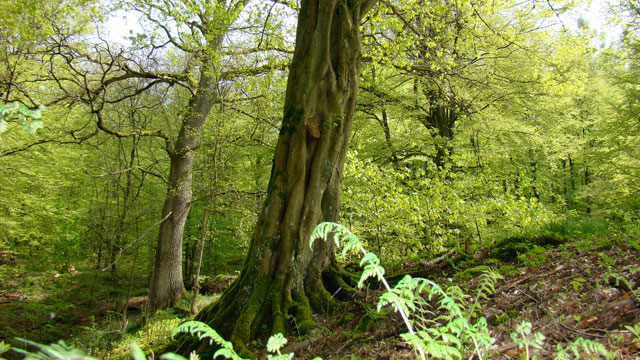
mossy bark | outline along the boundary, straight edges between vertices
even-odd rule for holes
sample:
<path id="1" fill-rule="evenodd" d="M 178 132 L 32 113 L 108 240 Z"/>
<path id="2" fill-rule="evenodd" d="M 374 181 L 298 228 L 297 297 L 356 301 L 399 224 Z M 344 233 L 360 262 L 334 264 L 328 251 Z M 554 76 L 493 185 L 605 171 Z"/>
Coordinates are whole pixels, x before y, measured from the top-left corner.
<path id="1" fill-rule="evenodd" d="M 240 275 L 215 304 L 205 307 L 195 318 L 207 323 L 232 342 L 237 352 L 243 356 L 256 357 L 246 345 L 258 336 L 287 331 L 294 325 L 300 333 L 307 333 L 315 327 L 314 313 L 327 308 L 333 300 L 323 281 L 323 271 L 334 273 L 324 278 L 338 282 L 341 275 L 332 264 L 333 243 L 320 241 L 309 247 L 309 236 L 314 227 L 322 221 L 337 221 L 340 202 L 340 185 L 356 101 L 360 70 L 360 41 L 359 25 L 365 13 L 375 4 L 376 0 L 307 0 L 302 2 L 298 23 L 296 46 L 289 75 L 282 126 L 276 149 L 266 200 L 261 211 L 246 261 Z"/>

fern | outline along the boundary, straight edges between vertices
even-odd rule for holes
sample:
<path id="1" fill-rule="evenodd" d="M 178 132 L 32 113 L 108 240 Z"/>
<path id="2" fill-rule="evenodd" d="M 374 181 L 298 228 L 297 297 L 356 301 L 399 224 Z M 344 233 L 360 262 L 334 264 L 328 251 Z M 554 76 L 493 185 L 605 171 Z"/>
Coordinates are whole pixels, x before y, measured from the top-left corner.
<path id="1" fill-rule="evenodd" d="M 294 353 L 285 354 L 281 354 L 280 350 L 288 341 L 284 335 L 280 333 L 271 336 L 267 343 L 267 351 L 276 354 L 274 355 L 268 354 L 267 356 L 268 360 L 292 360 Z"/>
<path id="2" fill-rule="evenodd" d="M 612 352 L 606 349 L 604 345 L 600 343 L 579 337 L 565 349 L 559 343 L 556 347 L 556 353 L 555 360 L 567 360 L 571 357 L 566 353 L 569 352 L 576 358 L 580 358 L 581 353 L 590 357 L 594 357 L 598 355 L 601 355 L 608 359 L 616 358 L 617 352 Z"/>
<path id="3" fill-rule="evenodd" d="M 530 348 L 532 347 L 536 349 L 542 349 L 542 345 L 544 344 L 545 337 L 543 334 L 536 332 L 532 334 L 531 332 L 532 328 L 532 324 L 530 322 L 524 321 L 516 326 L 516 332 L 511 333 L 511 337 L 517 345 L 519 349 L 524 349 L 523 359 L 531 359 L 530 354 Z M 537 358 L 534 355 L 533 359 Z"/>
<path id="4" fill-rule="evenodd" d="M 366 251 L 360 240 L 344 226 L 336 223 L 323 222 L 315 227 L 310 237 L 310 247 L 312 248 L 314 241 L 321 238 L 327 240 L 330 233 L 332 233 L 336 246 L 339 247 L 340 243 L 340 237 L 346 240 L 343 252 L 343 256 L 350 252 L 363 254 L 360 264 L 365 266 L 357 287 L 362 288 L 367 278 L 376 277 L 381 281 L 388 293 L 392 291 L 388 283 L 384 277 L 384 269 L 380 264 L 379 258 L 375 254 Z M 387 297 L 393 304 L 396 310 L 401 316 L 410 333 L 413 335 L 414 331 L 407 314 L 406 305 L 402 306 L 406 302 L 397 297 L 391 295 Z M 422 359 L 426 360 L 426 356 L 421 345 L 418 343 L 416 347 Z"/>
<path id="5" fill-rule="evenodd" d="M 83 351 L 65 343 L 62 339 L 58 343 L 54 343 L 49 345 L 40 344 L 35 342 L 20 338 L 15 338 L 19 341 L 25 344 L 30 345 L 39 349 L 38 353 L 33 353 L 22 349 L 14 348 L 13 350 L 21 354 L 25 355 L 25 359 L 36 359 L 40 360 L 57 359 L 65 359 L 72 358 L 80 360 L 95 360 L 95 358 L 91 357 Z"/>
<path id="6" fill-rule="evenodd" d="M 201 340 L 209 339 L 210 346 L 214 342 L 221 347 L 214 355 L 214 359 L 220 356 L 234 360 L 245 360 L 236 353 L 231 342 L 225 340 L 213 329 L 204 323 L 196 321 L 188 321 L 178 326 L 173 332 L 172 337 L 178 334 L 185 332 L 197 337 Z"/>

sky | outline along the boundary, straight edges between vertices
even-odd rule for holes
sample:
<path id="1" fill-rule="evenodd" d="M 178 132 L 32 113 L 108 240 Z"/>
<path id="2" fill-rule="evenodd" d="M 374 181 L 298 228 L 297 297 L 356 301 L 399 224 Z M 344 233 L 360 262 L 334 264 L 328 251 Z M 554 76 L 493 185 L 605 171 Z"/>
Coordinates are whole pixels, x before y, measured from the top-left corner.
<path id="1" fill-rule="evenodd" d="M 563 21 L 567 27 L 575 29 L 577 28 L 577 22 L 580 17 L 584 18 L 589 24 L 591 28 L 604 36 L 606 44 L 611 44 L 619 39 L 621 32 L 621 27 L 617 25 L 608 23 L 608 8 L 611 2 L 610 0 L 592 0 L 588 5 L 589 1 L 581 0 L 585 4 L 580 6 L 575 10 L 563 16 Z"/>
<path id="2" fill-rule="evenodd" d="M 599 33 L 604 34 L 606 43 L 610 44 L 618 39 L 621 32 L 620 27 L 608 24 L 607 19 L 607 7 L 611 0 L 577 0 L 583 3 L 575 10 L 561 16 L 564 26 L 570 29 L 577 29 L 578 19 L 582 17 L 587 20 L 591 27 Z M 139 32 L 142 30 L 140 26 L 137 22 L 139 18 L 139 14 L 134 12 L 116 11 L 104 26 L 103 30 L 108 36 L 109 40 L 126 43 L 126 38 L 130 35 L 130 31 Z"/>

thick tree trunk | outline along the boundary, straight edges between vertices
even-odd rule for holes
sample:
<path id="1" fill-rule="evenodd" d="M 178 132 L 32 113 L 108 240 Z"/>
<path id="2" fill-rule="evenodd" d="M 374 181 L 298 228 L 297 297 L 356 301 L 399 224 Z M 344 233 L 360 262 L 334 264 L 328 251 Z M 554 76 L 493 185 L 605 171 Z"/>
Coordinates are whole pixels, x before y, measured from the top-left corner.
<path id="1" fill-rule="evenodd" d="M 309 247 L 309 234 L 320 221 L 337 221 L 339 207 L 341 178 L 356 101 L 360 70 L 360 21 L 376 0 L 305 0 L 299 14 L 295 53 L 290 68 L 282 127 L 277 145 L 267 194 L 242 272 L 235 282 L 227 289 L 218 302 L 203 309 L 195 318 L 209 324 L 233 343 L 236 350 L 243 356 L 254 356 L 246 346 L 249 341 L 262 333 L 286 332 L 289 328 L 288 315 L 293 315 L 299 332 L 306 333 L 315 327 L 312 310 L 325 310 L 332 297 L 323 284 L 322 272 L 331 266 L 332 245 L 328 242 L 317 242 L 312 251 Z"/>
<path id="2" fill-rule="evenodd" d="M 212 90 L 213 76 L 208 66 L 203 66 L 198 91 L 190 101 L 187 113 L 174 147 L 170 152 L 170 173 L 168 190 L 162 212 L 162 218 L 169 217 L 161 224 L 159 232 L 154 266 L 149 293 L 150 310 L 153 312 L 158 309 L 173 306 L 177 303 L 185 292 L 182 271 L 182 242 L 185 222 L 191 205 L 192 193 L 192 168 L 194 156 L 194 151 L 198 144 L 205 120 L 213 104 L 213 94 Z"/>
<path id="3" fill-rule="evenodd" d="M 435 146 L 436 150 L 435 161 L 434 159 L 435 165 L 439 168 L 443 168 L 454 151 L 451 145 L 454 135 L 454 130 L 455 123 L 458 117 L 454 106 L 435 105 L 430 111 L 424 122 L 426 127 L 433 131 L 433 136 L 436 140 Z"/>

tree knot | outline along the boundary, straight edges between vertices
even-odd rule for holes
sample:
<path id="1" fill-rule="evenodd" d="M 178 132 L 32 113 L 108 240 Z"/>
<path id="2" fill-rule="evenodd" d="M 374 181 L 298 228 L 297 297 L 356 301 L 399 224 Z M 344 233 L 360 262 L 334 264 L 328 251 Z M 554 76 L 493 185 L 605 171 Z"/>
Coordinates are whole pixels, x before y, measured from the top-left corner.
<path id="1" fill-rule="evenodd" d="M 309 135 L 315 139 L 319 139 L 321 135 L 320 128 L 320 123 L 319 119 L 315 116 L 310 116 L 305 119 L 305 126 Z"/>

